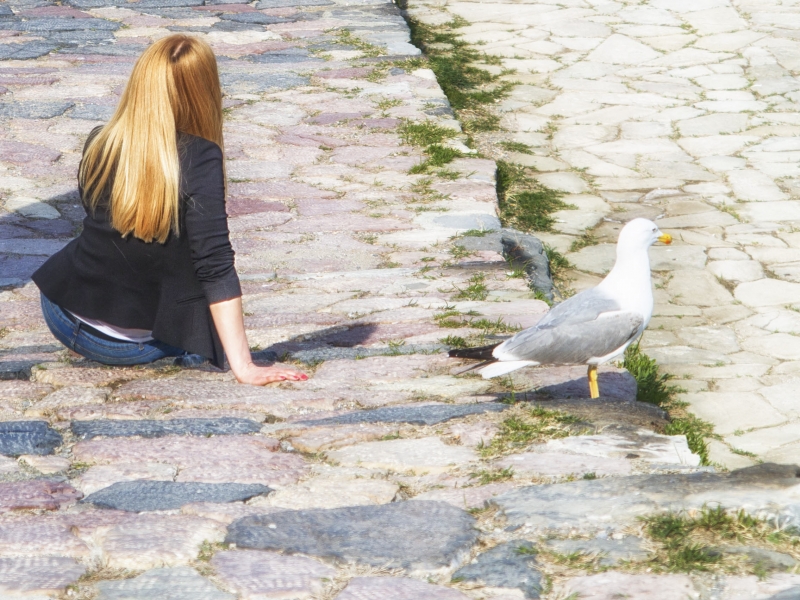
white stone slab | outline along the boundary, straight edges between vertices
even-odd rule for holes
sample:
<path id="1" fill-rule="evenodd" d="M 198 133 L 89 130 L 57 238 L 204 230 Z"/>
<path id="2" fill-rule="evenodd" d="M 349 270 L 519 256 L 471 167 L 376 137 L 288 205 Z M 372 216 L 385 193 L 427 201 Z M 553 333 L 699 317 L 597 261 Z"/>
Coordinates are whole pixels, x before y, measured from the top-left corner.
<path id="1" fill-rule="evenodd" d="M 413 471 L 418 474 L 426 473 L 444 473 L 455 467 L 475 461 L 478 457 L 473 450 L 460 446 L 451 446 L 444 444 L 437 436 L 418 439 L 403 439 L 362 443 L 327 453 L 328 457 L 344 466 L 361 466 L 367 468 L 375 468 L 390 469 L 397 472 Z"/>

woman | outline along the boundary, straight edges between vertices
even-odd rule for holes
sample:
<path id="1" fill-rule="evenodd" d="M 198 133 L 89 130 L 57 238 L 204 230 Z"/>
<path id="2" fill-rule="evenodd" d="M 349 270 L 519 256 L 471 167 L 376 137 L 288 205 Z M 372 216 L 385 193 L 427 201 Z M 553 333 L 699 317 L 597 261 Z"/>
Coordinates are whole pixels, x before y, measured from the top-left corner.
<path id="1" fill-rule="evenodd" d="M 238 382 L 259 385 L 277 381 L 308 379 L 303 373 L 277 366 L 259 367 L 252 362 L 243 322 L 241 292 L 228 231 L 225 207 L 221 92 L 215 58 L 209 46 L 196 38 L 174 34 L 151 45 L 138 60 L 111 122 L 92 131 L 86 143 L 79 173 L 79 189 L 87 215 L 81 235 L 50 259 L 32 277 L 41 291 L 44 317 L 54 336 L 69 348 L 86 357 L 108 365 L 137 365 L 173 355 L 185 364 L 204 356 L 221 368 L 226 358 Z"/>

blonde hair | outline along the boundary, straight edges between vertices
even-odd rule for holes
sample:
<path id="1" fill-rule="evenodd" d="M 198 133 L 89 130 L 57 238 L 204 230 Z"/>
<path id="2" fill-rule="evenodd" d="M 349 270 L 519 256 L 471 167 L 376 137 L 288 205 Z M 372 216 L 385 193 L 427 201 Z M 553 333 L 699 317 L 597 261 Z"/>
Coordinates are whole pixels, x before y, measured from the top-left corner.
<path id="1" fill-rule="evenodd" d="M 210 47 L 199 39 L 184 35 L 171 35 L 154 43 L 138 59 L 113 117 L 88 144 L 80 169 L 79 178 L 84 190 L 84 201 L 94 210 L 111 186 L 108 210 L 111 225 L 124 236 L 131 235 L 146 242 L 165 242 L 171 231 L 180 234 L 179 219 L 180 170 L 177 142 L 177 131 L 205 138 L 223 147 L 221 92 L 216 60 Z"/>

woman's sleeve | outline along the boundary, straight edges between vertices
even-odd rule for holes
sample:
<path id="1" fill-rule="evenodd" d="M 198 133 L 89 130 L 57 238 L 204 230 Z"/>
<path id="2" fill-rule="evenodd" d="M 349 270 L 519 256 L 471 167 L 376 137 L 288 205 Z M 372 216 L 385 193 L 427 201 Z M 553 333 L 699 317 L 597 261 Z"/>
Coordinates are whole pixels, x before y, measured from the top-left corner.
<path id="1" fill-rule="evenodd" d="M 187 195 L 185 210 L 185 231 L 180 234 L 188 236 L 192 259 L 196 275 L 210 304 L 227 300 L 241 296 L 241 288 L 234 264 L 234 252 L 230 242 L 225 205 L 225 192 L 222 150 L 215 143 L 196 139 L 187 147 L 186 166 L 183 176 L 184 190 Z"/>

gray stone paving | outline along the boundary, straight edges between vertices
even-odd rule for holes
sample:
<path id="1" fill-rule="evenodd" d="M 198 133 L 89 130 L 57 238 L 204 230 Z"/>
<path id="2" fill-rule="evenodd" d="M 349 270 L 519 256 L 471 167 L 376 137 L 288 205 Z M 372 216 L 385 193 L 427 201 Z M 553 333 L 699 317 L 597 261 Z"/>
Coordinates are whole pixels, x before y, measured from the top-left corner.
<path id="1" fill-rule="evenodd" d="M 261 428 L 261 424 L 253 420 L 225 417 L 217 419 L 191 419 L 124 421 L 104 420 L 76 421 L 71 424 L 72 433 L 79 439 L 92 439 L 96 437 L 129 437 L 136 436 L 148 438 L 164 437 L 170 435 L 189 435 L 200 436 L 223 435 L 238 435 L 258 432 Z"/>
<path id="2" fill-rule="evenodd" d="M 98 600 L 143 600 L 157 597 L 166 600 L 233 600 L 235 596 L 217 589 L 211 582 L 200 575 L 193 569 L 189 567 L 168 568 L 154 569 L 134 578 L 117 581 L 110 581 L 100 582 L 97 587 L 99 591 Z"/>
<path id="3" fill-rule="evenodd" d="M 576 265 L 572 287 L 578 291 L 595 284 L 613 264 L 613 244 L 622 223 L 637 216 L 654 219 L 676 240 L 671 247 L 651 249 L 652 264 L 656 271 L 655 314 L 642 346 L 668 371 L 679 377 L 692 411 L 713 424 L 724 439 L 711 444 L 712 460 L 732 468 L 753 464 L 755 459 L 796 463 L 800 455 L 800 435 L 792 398 L 785 390 L 798 388 L 800 273 L 798 170 L 793 157 L 799 125 L 796 8 L 778 0 L 649 0 L 645 2 L 532 2 L 451 0 L 415 0 L 408 3 L 411 16 L 431 26 L 462 18 L 455 33 L 464 41 L 499 59 L 497 67 L 516 70 L 504 78 L 519 83 L 497 107 L 503 139 L 528 145 L 530 154 L 500 150 L 498 158 L 537 168 L 540 182 L 566 193 L 564 200 L 579 209 L 557 211 L 555 231 L 540 236 Z M 571 251 L 577 236 L 589 233 L 598 244 Z"/>
<path id="4" fill-rule="evenodd" d="M 43 455 L 52 454 L 57 447 L 61 445 L 62 441 L 61 435 L 49 427 L 45 421 L 16 421 L 0 423 L 0 454 L 8 456 L 18 456 L 24 454 Z"/>
<path id="5" fill-rule="evenodd" d="M 600 566 L 612 567 L 623 561 L 642 561 L 648 559 L 650 554 L 644 547 L 642 539 L 632 536 L 627 536 L 621 539 L 606 538 L 578 539 L 550 540 L 547 544 L 547 548 L 563 555 L 570 555 L 577 553 L 587 556 L 598 557 Z"/>
<path id="6" fill-rule="evenodd" d="M 600 479 L 559 484 L 518 488 L 496 497 L 494 501 L 504 513 L 510 523 L 530 532 L 575 531 L 590 533 L 607 530 L 619 530 L 636 522 L 637 517 L 656 512 L 698 510 L 712 501 L 724 508 L 745 507 L 749 513 L 764 515 L 779 527 L 795 527 L 800 521 L 800 509 L 796 497 L 796 467 L 768 463 L 723 474 L 703 472 L 681 475 L 662 474 Z"/>
<path id="7" fill-rule="evenodd" d="M 257 496 L 266 495 L 273 491 L 270 487 L 256 484 L 207 483 L 160 481 L 130 481 L 115 483 L 83 498 L 82 502 L 101 508 L 137 512 L 173 510 L 178 509 L 185 505 L 199 501 L 217 503 L 245 501 Z"/>
<path id="8" fill-rule="evenodd" d="M 245 517 L 230 524 L 226 541 L 243 548 L 253 548 L 294 553 L 379 567 L 401 568 L 418 573 L 434 573 L 447 570 L 462 562 L 477 537 L 474 521 L 467 513 L 444 503 L 421 501 L 327 510 L 283 511 L 268 515 Z"/>
<path id="9" fill-rule="evenodd" d="M 508 588 L 519 588 L 524 593 L 525 598 L 538 599 L 542 590 L 542 575 L 536 568 L 535 555 L 536 551 L 534 545 L 529 542 L 514 541 L 499 545 L 481 554 L 470 564 L 463 567 L 454 573 L 454 578 L 459 580 L 480 582 L 489 587 Z"/>
<path id="10" fill-rule="evenodd" d="M 678 376 L 694 412 L 712 422 L 723 439 L 711 441 L 712 459 L 733 469 L 761 459 L 796 464 L 796 406 L 798 268 L 796 142 L 796 8 L 769 1 L 521 2 L 412 1 L 411 15 L 443 24 L 458 15 L 470 23 L 456 29 L 466 42 L 499 58 L 520 84 L 496 107 L 504 131 L 487 135 L 527 144 L 533 154 L 497 153 L 475 136 L 484 158 L 475 157 L 433 73 L 419 57 L 397 7 L 381 0 L 267 0 L 213 4 L 197 0 L 68 0 L 13 0 L 0 8 L 0 455 L 0 596 L 96 598 L 275 598 L 341 600 L 520 600 L 526 594 L 556 600 L 571 597 L 741 600 L 794 597 L 800 576 L 786 571 L 800 555 L 765 543 L 731 544 L 749 574 L 649 573 L 624 561 L 646 557 L 634 517 L 662 509 L 724 505 L 787 527 L 797 519 L 797 479 L 789 466 L 731 472 L 701 465 L 682 435 L 664 435 L 664 411 L 635 402 L 636 385 L 629 373 L 610 365 L 601 368 L 602 400 L 588 401 L 585 366 L 525 369 L 507 381 L 484 382 L 444 355 L 456 336 L 477 344 L 503 338 L 475 325 L 482 320 L 529 328 L 549 309 L 512 267 L 524 268 L 540 294 L 550 294 L 550 276 L 537 238 L 500 228 L 493 157 L 530 164 L 577 209 L 558 212 L 555 232 L 536 235 L 571 258 L 575 290 L 594 284 L 613 261 L 613 243 L 622 221 L 637 216 L 654 218 L 677 239 L 673 247 L 652 249 L 658 310 L 644 341 L 647 351 Z M 154 38 L 181 30 L 209 41 L 218 57 L 224 90 L 229 222 L 244 294 L 246 328 L 257 360 L 304 363 L 309 381 L 253 389 L 210 367 L 176 368 L 167 361 L 142 368 L 107 368 L 73 357 L 56 343 L 44 326 L 30 273 L 78 232 L 82 217 L 75 177 L 85 135 L 111 115 L 136 57 Z M 425 155 L 399 135 L 407 119 L 453 129 L 451 145 L 462 153 L 445 176 L 408 173 Z M 581 423 L 494 456 L 490 444 L 521 424 L 526 405 L 506 405 L 512 388 L 516 399 L 576 415 Z M 552 552 L 600 554 L 598 569 L 564 567 Z M 570 252 L 572 241 L 588 231 L 601 243 Z M 535 559 L 508 552 L 526 542 L 539 551 Z M 477 275 L 487 288 L 475 296 L 464 292 Z M 456 237 L 468 229 L 495 229 L 482 237 Z M 107 497 L 116 510 L 78 501 Z"/>
<path id="11" fill-rule="evenodd" d="M 368 423 L 405 423 L 419 425 L 434 425 L 454 419 L 471 415 L 477 415 L 490 412 L 501 412 L 510 406 L 506 404 L 496 403 L 481 403 L 479 404 L 451 405 L 445 404 L 414 406 L 416 405 L 384 407 L 369 411 L 360 411 L 322 419 L 297 421 L 297 423 L 309 426 L 317 426 Z"/>

